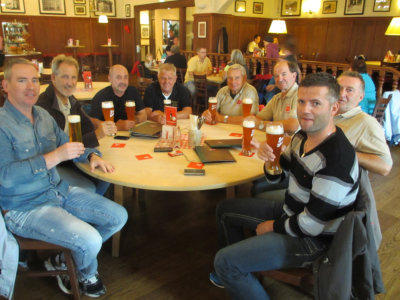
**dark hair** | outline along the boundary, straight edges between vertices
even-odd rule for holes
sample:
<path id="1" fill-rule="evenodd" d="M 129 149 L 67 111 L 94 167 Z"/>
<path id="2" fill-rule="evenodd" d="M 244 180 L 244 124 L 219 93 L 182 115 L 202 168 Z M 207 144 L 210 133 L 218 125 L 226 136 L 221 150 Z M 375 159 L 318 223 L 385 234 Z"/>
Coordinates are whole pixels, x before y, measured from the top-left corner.
<path id="1" fill-rule="evenodd" d="M 320 72 L 318 73 L 313 73 L 309 74 L 303 79 L 299 85 L 299 89 L 301 87 L 327 87 L 328 89 L 328 99 L 331 104 L 335 103 L 339 99 L 340 95 L 340 86 L 332 75 L 325 72 Z"/>
<path id="2" fill-rule="evenodd" d="M 253 41 L 254 40 L 258 37 L 262 38 L 261 37 L 259 34 L 255 34 L 257 35 L 254 35 Z"/>
<path id="3" fill-rule="evenodd" d="M 351 65 L 352 72 L 353 71 L 355 71 L 361 73 L 367 73 L 367 66 L 365 62 L 365 60 L 360 57 L 358 57 L 354 59 Z"/>
<path id="4" fill-rule="evenodd" d="M 273 42 L 273 40 L 272 36 L 268 35 L 267 34 L 264 38 L 265 41 L 271 43 Z"/>
<path id="5" fill-rule="evenodd" d="M 365 88 L 365 84 L 364 80 L 359 72 L 352 70 L 354 71 L 346 71 L 342 73 L 339 77 L 345 76 L 359 79 L 361 83 L 362 90 L 364 93 Z"/>
<path id="6" fill-rule="evenodd" d="M 171 47 L 169 44 L 165 49 L 165 51 L 171 51 Z"/>
<path id="7" fill-rule="evenodd" d="M 180 49 L 178 45 L 174 45 L 172 46 L 170 51 L 174 54 L 176 54 L 180 52 Z"/>

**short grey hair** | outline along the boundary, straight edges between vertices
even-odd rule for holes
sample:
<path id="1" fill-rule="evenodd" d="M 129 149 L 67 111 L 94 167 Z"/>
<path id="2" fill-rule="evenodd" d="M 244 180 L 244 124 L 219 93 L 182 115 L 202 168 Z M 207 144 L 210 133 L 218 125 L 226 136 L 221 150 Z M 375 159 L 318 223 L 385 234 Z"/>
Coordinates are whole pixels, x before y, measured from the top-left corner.
<path id="1" fill-rule="evenodd" d="M 160 65 L 158 71 L 158 75 L 162 73 L 160 72 L 173 72 L 176 76 L 176 68 L 173 64 L 167 63 L 165 63 Z"/>
<path id="2" fill-rule="evenodd" d="M 75 66 L 78 74 L 79 72 L 79 65 L 76 59 L 71 56 L 67 56 L 63 54 L 60 54 L 53 58 L 51 65 L 52 73 L 52 74 L 57 75 L 58 73 L 59 68 L 62 63 L 64 63 L 71 66 Z"/>
<path id="3" fill-rule="evenodd" d="M 11 70 L 14 65 L 20 65 L 20 64 L 32 66 L 33 67 L 38 71 L 37 65 L 36 65 L 32 62 L 24 58 L 13 58 L 15 59 L 7 60 L 7 61 L 4 68 L 4 78 L 5 80 L 10 81 L 10 80 L 12 76 L 12 72 Z"/>
<path id="4" fill-rule="evenodd" d="M 180 49 L 178 45 L 174 45 L 172 46 L 170 51 L 174 54 L 178 54 L 180 51 Z"/>
<path id="5" fill-rule="evenodd" d="M 244 68 L 245 67 L 239 64 L 234 64 L 230 66 L 227 72 L 228 73 L 233 70 L 240 70 L 242 75 L 242 76 L 246 76 L 246 69 Z"/>

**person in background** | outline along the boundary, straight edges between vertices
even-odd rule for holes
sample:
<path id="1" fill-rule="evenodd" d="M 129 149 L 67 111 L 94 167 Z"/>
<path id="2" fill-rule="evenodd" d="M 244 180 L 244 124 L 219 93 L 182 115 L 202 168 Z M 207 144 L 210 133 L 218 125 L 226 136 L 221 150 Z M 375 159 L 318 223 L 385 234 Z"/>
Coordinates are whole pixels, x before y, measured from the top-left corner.
<path id="1" fill-rule="evenodd" d="M 51 65 L 52 69 L 51 82 L 44 92 L 40 95 L 37 104 L 46 110 L 55 120 L 58 126 L 68 135 L 69 131 L 68 115 L 79 115 L 81 120 L 82 140 L 85 147 L 92 148 L 99 146 L 98 139 L 106 135 L 106 130 L 103 126 L 99 126 L 96 131 L 89 117 L 84 111 L 79 101 L 73 95 L 76 89 L 79 67 L 78 62 L 72 57 L 61 54 L 54 58 Z M 109 187 L 109 183 L 95 178 L 79 170 L 70 159 L 58 165 L 57 169 L 62 179 L 66 180 L 70 185 L 79 187 L 90 190 L 94 189 L 98 194 L 103 195 Z"/>
<path id="2" fill-rule="evenodd" d="M 265 57 L 268 58 L 279 58 L 279 46 L 278 44 L 273 42 L 273 38 L 271 36 L 267 35 L 264 38 L 263 42 L 265 51 Z"/>
<path id="3" fill-rule="evenodd" d="M 187 119 L 192 112 L 190 94 L 187 88 L 182 84 L 176 81 L 177 80 L 176 69 L 173 64 L 165 63 L 160 65 L 158 72 L 158 81 L 153 82 L 145 91 L 144 99 L 145 109 L 148 119 L 163 124 L 165 123 L 164 104 L 164 100 L 169 99 L 171 100 L 173 106 L 177 106 L 177 119 Z"/>
<path id="4" fill-rule="evenodd" d="M 247 82 L 246 72 L 243 66 L 239 64 L 234 64 L 228 69 L 227 76 L 227 86 L 221 88 L 216 95 L 217 101 L 217 106 L 216 121 L 221 122 L 235 124 L 242 124 L 243 118 L 242 103 L 244 99 L 248 98 L 253 100 L 251 110 L 251 114 L 254 115 L 258 112 L 258 96 L 255 88 Z M 209 124 L 211 121 L 211 112 L 207 109 L 202 114 Z"/>
<path id="5" fill-rule="evenodd" d="M 126 131 L 134 127 L 136 123 L 144 122 L 147 119 L 144 105 L 138 90 L 134 87 L 129 85 L 129 75 L 127 69 L 123 66 L 118 64 L 111 67 L 109 73 L 108 78 L 111 84 L 111 85 L 97 92 L 91 102 L 91 114 L 90 112 L 91 119 L 95 127 L 105 126 L 107 135 L 115 134 L 117 130 Z M 102 111 L 102 101 L 112 101 L 114 106 L 114 122 L 110 121 L 104 121 L 104 117 Z M 135 101 L 136 109 L 136 121 L 127 120 L 125 105 L 125 101 Z"/>
<path id="6" fill-rule="evenodd" d="M 186 69 L 187 67 L 187 63 L 186 58 L 184 55 L 180 54 L 180 49 L 178 45 L 174 45 L 171 47 L 171 51 L 172 55 L 167 57 L 165 61 L 165 63 L 169 63 L 172 64 L 177 68 L 181 68 Z"/>
<path id="7" fill-rule="evenodd" d="M 156 61 L 154 59 L 152 54 L 150 53 L 148 53 L 145 58 L 145 62 L 144 63 L 145 67 L 149 69 L 150 68 L 155 66 L 156 65 Z"/>
<path id="8" fill-rule="evenodd" d="M 179 38 L 175 36 L 173 39 L 173 45 L 172 46 L 173 46 L 176 45 L 174 46 L 179 46 Z"/>
<path id="9" fill-rule="evenodd" d="M 207 56 L 207 51 L 205 47 L 201 47 L 197 49 L 197 55 L 196 55 L 189 59 L 187 66 L 187 71 L 185 75 L 185 80 L 184 84 L 189 90 L 193 99 L 196 91 L 193 74 L 200 75 L 208 75 L 212 74 L 212 65 L 210 60 Z"/>
<path id="10" fill-rule="evenodd" d="M 169 35 L 166 40 L 166 44 L 171 47 L 173 44 L 174 46 L 174 41 L 175 35 L 173 30 L 171 29 L 169 29 Z"/>
<path id="11" fill-rule="evenodd" d="M 165 62 L 166 58 L 172 55 L 171 48 L 172 47 L 168 45 L 167 47 L 166 45 L 164 52 L 161 57 L 161 60 Z"/>
<path id="12" fill-rule="evenodd" d="M 364 97 L 361 101 L 359 105 L 361 106 L 362 111 L 368 114 L 372 115 L 376 102 L 376 90 L 375 85 L 373 81 L 367 72 L 367 66 L 365 62 L 365 58 L 362 56 L 357 56 L 353 61 L 349 70 L 359 72 L 362 77 L 364 81 L 365 85 Z"/>
<path id="13" fill-rule="evenodd" d="M 223 80 L 226 80 L 227 72 L 231 66 L 235 64 L 239 64 L 243 66 L 245 69 L 247 78 L 251 78 L 248 76 L 250 76 L 248 68 L 242 52 L 238 49 L 235 49 L 231 51 L 231 56 L 230 60 L 225 67 L 222 74 Z"/>
<path id="14" fill-rule="evenodd" d="M 258 34 L 256 34 L 253 39 L 254 40 L 250 42 L 247 47 L 247 52 L 252 54 L 255 50 L 255 49 L 259 49 L 257 50 L 261 49 L 259 48 L 259 44 L 261 40 L 261 36 Z"/>

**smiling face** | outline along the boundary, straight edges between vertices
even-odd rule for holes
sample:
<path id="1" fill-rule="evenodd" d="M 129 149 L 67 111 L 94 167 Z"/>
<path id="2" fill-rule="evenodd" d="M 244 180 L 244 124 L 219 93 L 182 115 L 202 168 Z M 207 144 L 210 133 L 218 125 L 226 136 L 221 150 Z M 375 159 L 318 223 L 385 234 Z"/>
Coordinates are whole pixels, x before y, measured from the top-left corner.
<path id="1" fill-rule="evenodd" d="M 8 95 L 9 100 L 15 107 L 23 109 L 28 109 L 32 107 L 36 102 L 38 98 L 40 87 L 38 70 L 34 66 L 27 64 L 14 64 L 11 69 L 11 75 L 9 79 L 3 80 L 3 87 L 5 91 Z"/>
<path id="2" fill-rule="evenodd" d="M 69 97 L 75 92 L 77 83 L 78 75 L 78 71 L 74 65 L 69 64 L 65 63 L 61 63 L 56 73 L 51 76 L 52 82 L 56 90 L 56 92 L 60 94 L 65 97 Z"/>
<path id="3" fill-rule="evenodd" d="M 108 77 L 114 92 L 117 96 L 121 97 L 125 92 L 128 86 L 129 80 L 129 75 L 127 70 L 124 66 L 120 65 L 114 65 L 110 71 L 110 73 Z"/>
<path id="4" fill-rule="evenodd" d="M 313 87 L 300 87 L 298 90 L 298 95 L 297 114 L 299 123 L 303 131 L 307 133 L 317 133 L 321 131 L 327 127 L 336 113 L 338 109 L 338 103 L 330 104 L 328 96 L 328 87 L 311 86 Z"/>
<path id="5" fill-rule="evenodd" d="M 345 113 L 350 110 L 359 105 L 360 101 L 364 98 L 364 93 L 360 79 L 358 78 L 347 76 L 340 76 L 337 81 L 340 86 L 339 112 L 339 114 Z"/>
<path id="6" fill-rule="evenodd" d="M 158 78 L 159 82 L 162 92 L 166 94 L 170 94 L 172 91 L 177 78 L 176 74 L 172 71 L 168 71 L 164 70 L 165 71 L 161 71 L 158 75 Z"/>
<path id="7" fill-rule="evenodd" d="M 295 72 L 291 72 L 289 68 L 288 63 L 285 61 L 280 61 L 275 65 L 274 70 L 274 76 L 277 87 L 282 91 L 280 92 L 286 92 L 292 87 L 296 80 L 297 73 Z"/>
<path id="8" fill-rule="evenodd" d="M 242 88 L 244 84 L 246 81 L 246 76 L 243 76 L 241 70 L 237 69 L 229 69 L 227 73 L 227 84 L 229 88 L 229 89 L 233 94 L 237 94 Z"/>

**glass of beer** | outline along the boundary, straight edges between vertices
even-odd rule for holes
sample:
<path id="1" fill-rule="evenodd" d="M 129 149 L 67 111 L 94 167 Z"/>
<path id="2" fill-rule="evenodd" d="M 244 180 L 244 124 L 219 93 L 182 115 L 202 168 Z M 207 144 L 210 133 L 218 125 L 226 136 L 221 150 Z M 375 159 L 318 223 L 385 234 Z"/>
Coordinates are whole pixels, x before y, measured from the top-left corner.
<path id="1" fill-rule="evenodd" d="M 243 116 L 244 118 L 250 116 L 251 112 L 252 104 L 253 104 L 253 100 L 249 98 L 245 98 L 242 102 L 242 108 Z"/>
<path id="2" fill-rule="evenodd" d="M 82 138 L 81 123 L 81 119 L 80 115 L 70 115 L 68 116 L 69 130 L 69 138 L 70 142 L 81 142 L 82 144 Z"/>
<path id="3" fill-rule="evenodd" d="M 164 99 L 164 106 L 171 106 L 172 102 L 170 99 Z"/>
<path id="4" fill-rule="evenodd" d="M 246 156 L 250 156 L 252 155 L 251 142 L 252 139 L 254 134 L 255 126 L 255 122 L 251 120 L 244 120 L 243 123 L 243 135 L 242 150 L 242 154 Z"/>
<path id="5" fill-rule="evenodd" d="M 267 143 L 272 149 L 275 156 L 275 160 L 270 163 L 266 170 L 270 175 L 280 175 L 282 172 L 279 162 L 281 152 L 281 148 L 284 140 L 284 133 L 283 124 L 279 122 L 266 122 L 266 135 Z"/>
<path id="6" fill-rule="evenodd" d="M 209 108 L 208 108 L 211 114 L 211 125 L 213 125 L 217 123 L 216 121 L 217 103 L 217 98 L 215 97 L 210 97 L 208 103 L 209 101 Z"/>
<path id="7" fill-rule="evenodd" d="M 127 117 L 127 120 L 131 121 L 135 121 L 135 101 L 126 101 L 125 104 L 126 113 Z"/>
<path id="8" fill-rule="evenodd" d="M 114 106 L 112 101 L 106 101 L 102 102 L 102 110 L 105 121 L 110 121 L 114 122 Z"/>

